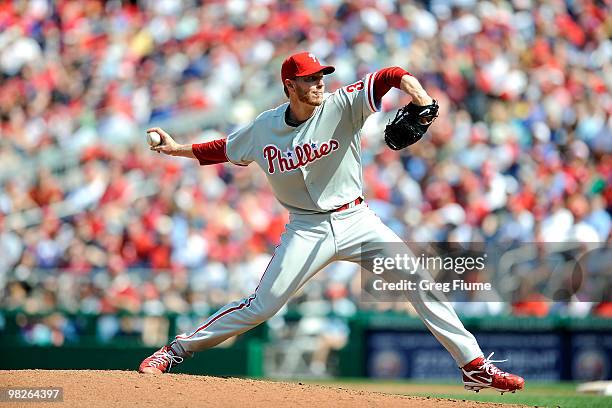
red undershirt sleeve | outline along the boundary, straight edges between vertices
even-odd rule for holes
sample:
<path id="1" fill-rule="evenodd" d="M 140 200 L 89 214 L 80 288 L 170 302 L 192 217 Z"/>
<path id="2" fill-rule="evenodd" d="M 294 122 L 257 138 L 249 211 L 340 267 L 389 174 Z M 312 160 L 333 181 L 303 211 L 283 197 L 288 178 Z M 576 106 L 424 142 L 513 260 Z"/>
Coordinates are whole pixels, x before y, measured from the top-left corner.
<path id="1" fill-rule="evenodd" d="M 226 139 L 218 139 L 213 141 L 201 143 L 192 144 L 192 151 L 200 163 L 200 165 L 206 165 L 222 163 L 229 161 L 226 155 Z"/>
<path id="2" fill-rule="evenodd" d="M 400 88 L 401 80 L 404 75 L 411 75 L 410 73 L 399 67 L 387 67 L 376 72 L 374 80 L 374 97 L 376 106 L 380 106 L 381 98 L 392 88 Z"/>

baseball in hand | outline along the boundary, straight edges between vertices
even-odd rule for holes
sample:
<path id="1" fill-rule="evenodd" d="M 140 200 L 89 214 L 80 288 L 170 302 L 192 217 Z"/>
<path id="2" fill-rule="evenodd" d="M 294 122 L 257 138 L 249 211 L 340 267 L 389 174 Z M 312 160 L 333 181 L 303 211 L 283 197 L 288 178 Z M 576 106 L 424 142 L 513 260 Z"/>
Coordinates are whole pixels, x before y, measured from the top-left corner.
<path id="1" fill-rule="evenodd" d="M 154 147 L 159 145 L 162 143 L 162 139 L 160 134 L 154 131 L 152 132 L 148 132 L 147 135 L 147 142 L 150 146 Z"/>

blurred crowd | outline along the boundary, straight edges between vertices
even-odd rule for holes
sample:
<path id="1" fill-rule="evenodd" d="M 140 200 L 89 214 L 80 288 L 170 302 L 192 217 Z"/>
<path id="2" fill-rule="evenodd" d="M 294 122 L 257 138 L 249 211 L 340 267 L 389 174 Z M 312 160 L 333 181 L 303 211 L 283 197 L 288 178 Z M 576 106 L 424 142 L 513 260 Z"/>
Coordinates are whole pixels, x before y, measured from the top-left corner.
<path id="1" fill-rule="evenodd" d="M 391 0 L 227 1 L 63 1 L 31 0 L 0 3 L 0 154 L 3 169 L 19 167 L 18 172 L 0 174 L 0 308 L 38 314 L 58 310 L 92 313 L 126 311 L 153 315 L 168 312 L 204 314 L 255 289 L 288 219 L 285 210 L 276 202 L 260 170 L 227 165 L 201 167 L 194 161 L 155 155 L 143 143 L 142 128 L 178 118 L 186 112 L 235 111 L 226 122 L 174 135 L 180 142 L 199 142 L 230 132 L 257 114 L 263 94 L 280 103 L 283 99 L 278 67 L 288 54 L 307 49 L 337 69 L 325 85 L 332 91 L 382 67 L 398 65 L 415 75 L 442 108 L 427 137 L 408 150 L 397 153 L 384 147 L 381 136 L 387 118 L 410 99 L 394 89 L 383 99 L 383 111 L 367 121 L 363 135 L 365 200 L 391 228 L 408 241 L 559 242 L 567 241 L 612 243 L 612 17 L 609 0 L 562 1 L 500 0 L 478 2 L 465 0 L 395 1 Z M 360 309 L 358 268 L 342 263 L 327 268 L 291 303 L 295 307 L 346 316 Z M 522 307 L 478 308 L 470 312 L 548 315 L 550 308 L 523 298 Z M 48 167 L 43 153 L 53 150 L 76 156 L 75 166 Z M 612 316 L 608 302 L 587 304 L 586 313 Z M 35 209 L 39 221 L 26 223 L 25 214 Z"/>

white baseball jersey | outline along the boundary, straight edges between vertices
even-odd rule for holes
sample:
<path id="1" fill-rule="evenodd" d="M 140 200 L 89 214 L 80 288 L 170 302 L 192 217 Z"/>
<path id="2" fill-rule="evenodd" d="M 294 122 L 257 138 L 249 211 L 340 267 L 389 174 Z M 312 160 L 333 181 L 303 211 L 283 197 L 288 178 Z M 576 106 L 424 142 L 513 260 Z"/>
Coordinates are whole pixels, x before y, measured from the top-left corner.
<path id="1" fill-rule="evenodd" d="M 360 140 L 362 126 L 369 115 L 380 109 L 375 105 L 373 89 L 373 74 L 368 74 L 364 79 L 325 96 L 322 104 L 316 108 L 312 116 L 297 127 L 289 126 L 285 120 L 285 113 L 288 108 L 288 103 L 262 113 L 249 125 L 229 135 L 227 139 L 226 153 L 229 160 L 237 165 L 247 165 L 254 161 L 263 169 L 278 200 L 292 213 L 309 213 L 326 212 L 339 207 L 363 195 L 363 188 Z"/>

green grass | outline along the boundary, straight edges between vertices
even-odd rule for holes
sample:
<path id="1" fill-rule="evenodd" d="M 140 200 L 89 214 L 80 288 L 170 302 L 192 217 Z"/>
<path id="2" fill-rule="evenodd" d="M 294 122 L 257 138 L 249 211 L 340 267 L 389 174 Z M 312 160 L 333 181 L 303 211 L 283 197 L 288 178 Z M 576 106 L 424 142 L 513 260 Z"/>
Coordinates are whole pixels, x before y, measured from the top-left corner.
<path id="1" fill-rule="evenodd" d="M 334 379 L 328 380 L 313 381 L 313 383 L 329 386 L 346 388 L 363 389 L 388 393 L 439 398 L 446 398 L 510 404 L 519 404 L 534 407 L 547 407 L 578 408 L 591 407 L 595 408 L 612 407 L 612 397 L 578 394 L 576 390 L 577 383 L 538 383 L 528 382 L 525 390 L 513 394 L 509 393 L 502 394 L 488 390 L 483 390 L 478 393 L 469 392 L 456 383 L 427 383 L 407 381 L 388 381 L 353 379 L 342 380 Z"/>
<path id="2" fill-rule="evenodd" d="M 528 390 L 524 390 L 523 392 L 514 394 L 506 394 L 502 395 L 495 393 L 482 391 L 478 394 L 458 393 L 438 393 L 434 394 L 424 393 L 416 393 L 412 395 L 428 396 L 442 398 L 450 398 L 489 402 L 512 404 L 517 404 L 542 407 L 564 407 L 562 408 L 579 407 L 597 407 L 606 408 L 612 406 L 612 397 L 607 397 L 588 395 L 573 394 L 563 395 L 557 394 L 551 391 L 543 390 L 538 391 Z"/>

